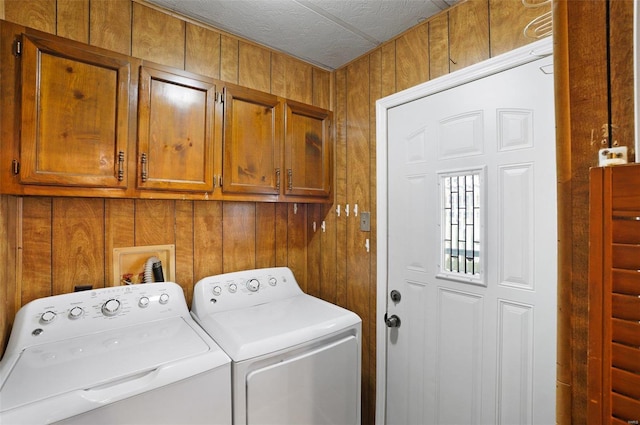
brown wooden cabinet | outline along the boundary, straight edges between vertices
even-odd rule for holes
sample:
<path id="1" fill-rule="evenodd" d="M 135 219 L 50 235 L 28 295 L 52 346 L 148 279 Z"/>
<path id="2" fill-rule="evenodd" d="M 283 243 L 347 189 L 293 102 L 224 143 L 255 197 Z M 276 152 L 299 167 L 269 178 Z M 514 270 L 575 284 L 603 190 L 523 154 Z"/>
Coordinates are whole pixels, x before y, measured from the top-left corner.
<path id="1" fill-rule="evenodd" d="M 630 164 L 621 166 L 591 169 L 590 178 L 590 231 L 589 264 L 589 341 L 588 364 L 588 422 L 595 424 L 621 424 L 636 423 L 640 418 L 640 164 Z"/>
<path id="2" fill-rule="evenodd" d="M 223 194 L 250 194 L 271 195 L 274 201 L 279 194 L 282 176 L 281 165 L 282 119 L 282 104 L 278 96 L 227 84 L 224 88 L 224 130 L 223 145 L 222 190 Z"/>
<path id="3" fill-rule="evenodd" d="M 168 191 L 182 191 L 213 192 L 215 109 L 216 84 L 213 79 L 161 66 L 145 63 L 140 68 L 139 88 L 137 157 L 138 163 L 136 182 L 139 189 L 148 189 Z"/>
<path id="4" fill-rule="evenodd" d="M 127 58 L 119 55 L 107 56 L 95 50 L 67 42 L 24 33 L 16 42 L 16 50 L 21 58 L 20 76 L 21 80 L 20 149 L 18 157 L 20 182 L 26 184 L 118 188 L 127 188 L 128 172 L 126 161 L 129 125 L 129 103 L 131 64 Z"/>
<path id="5" fill-rule="evenodd" d="M 284 159 L 286 174 L 286 185 L 283 193 L 288 196 L 327 197 L 331 194 L 332 174 L 332 141 L 330 129 L 332 116 L 331 112 L 323 109 L 293 101 L 286 101 L 285 108 L 285 138 Z"/>

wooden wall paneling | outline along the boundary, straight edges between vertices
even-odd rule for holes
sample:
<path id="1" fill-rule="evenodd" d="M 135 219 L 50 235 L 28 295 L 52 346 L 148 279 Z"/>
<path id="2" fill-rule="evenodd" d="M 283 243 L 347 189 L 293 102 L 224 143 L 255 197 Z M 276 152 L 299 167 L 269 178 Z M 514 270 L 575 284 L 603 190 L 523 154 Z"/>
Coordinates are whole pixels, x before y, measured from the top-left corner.
<path id="1" fill-rule="evenodd" d="M 429 21 L 429 79 L 433 79 L 450 73 L 449 44 L 449 16 L 447 11 L 438 15 Z"/>
<path id="2" fill-rule="evenodd" d="M 256 203 L 256 225 L 255 229 L 256 235 L 256 268 L 274 267 L 276 264 L 276 205 L 273 203 Z"/>
<path id="3" fill-rule="evenodd" d="M 171 200 L 135 200 L 135 246 L 170 244 L 175 244 L 175 201 Z"/>
<path id="4" fill-rule="evenodd" d="M 380 93 L 381 97 L 385 97 L 398 91 L 396 88 L 396 69 L 395 65 L 396 47 L 395 41 L 383 45 L 381 48 L 381 91 Z"/>
<path id="5" fill-rule="evenodd" d="M 271 52 L 264 48 L 241 41 L 239 42 L 238 65 L 238 81 L 240 85 L 246 87 L 265 92 L 269 92 L 271 87 L 270 80 L 271 58 Z"/>
<path id="6" fill-rule="evenodd" d="M 488 0 L 469 0 L 460 3 L 449 10 L 449 36 L 450 62 L 450 70 L 453 71 L 478 63 L 490 57 L 489 35 L 489 21 Z"/>
<path id="7" fill-rule="evenodd" d="M 405 33 L 395 41 L 396 47 L 396 82 L 398 91 L 408 88 L 429 80 L 429 51 L 428 46 L 429 42 L 428 25 L 426 22 L 413 28 Z"/>
<path id="8" fill-rule="evenodd" d="M 131 55 L 132 26 L 131 28 L 132 4 L 130 0 L 111 0 L 107 1 L 90 1 L 89 23 L 89 36 L 90 44 L 99 47 L 127 55 Z"/>
<path id="9" fill-rule="evenodd" d="M 288 250 L 287 246 L 288 240 L 288 205 L 285 203 L 276 203 L 275 208 L 275 235 L 276 239 L 275 254 L 275 266 L 288 266 Z"/>
<path id="10" fill-rule="evenodd" d="M 335 304 L 339 304 L 337 294 L 337 266 L 338 262 L 337 253 L 337 234 L 336 230 L 337 226 L 337 219 L 335 211 L 335 204 L 328 205 L 322 204 L 318 204 L 318 208 L 320 213 L 320 218 L 325 224 L 325 231 L 321 231 L 320 235 L 321 241 L 320 278 L 321 284 L 319 290 L 319 297 Z"/>
<path id="11" fill-rule="evenodd" d="M 308 227 L 307 222 L 307 204 L 299 204 L 287 203 L 288 213 L 287 238 L 288 266 L 292 271 L 303 291 L 307 291 L 307 231 Z"/>
<path id="12" fill-rule="evenodd" d="M 89 0 L 57 0 L 57 35 L 63 37 L 85 43 L 89 43 Z"/>
<path id="13" fill-rule="evenodd" d="M 212 201 L 195 201 L 193 207 L 193 219 L 194 259 L 193 266 L 194 282 L 208 276 L 215 275 L 223 273 L 223 235 L 222 202 Z"/>
<path id="14" fill-rule="evenodd" d="M 220 79 L 221 47 L 221 34 L 212 30 L 190 23 L 186 23 L 185 63 L 185 70 L 210 77 L 216 79 Z"/>
<path id="15" fill-rule="evenodd" d="M 273 52 L 272 56 L 271 79 L 271 93 L 279 96 L 309 104 L 313 102 L 314 91 L 313 68 L 311 65 L 285 55 Z"/>
<path id="16" fill-rule="evenodd" d="M 56 0 L 32 0 L 28 1 L 22 0 L 5 0 L 5 19 L 11 22 L 29 27 L 53 34 L 56 34 Z"/>
<path id="17" fill-rule="evenodd" d="M 635 133 L 633 63 L 633 1 L 610 1 L 609 5 L 610 21 L 609 38 L 610 52 L 610 76 L 611 92 L 616 94 L 610 98 L 611 106 L 612 144 L 628 147 L 629 158 L 633 161 L 635 151 L 634 149 Z"/>
<path id="18" fill-rule="evenodd" d="M 5 0 L 0 0 L 0 19 L 4 20 L 5 18 Z"/>
<path id="19" fill-rule="evenodd" d="M 526 2 L 529 4 L 538 4 L 538 7 L 525 7 L 522 2 L 507 0 L 489 0 L 489 16 L 491 28 L 490 35 L 490 48 L 492 57 L 502 54 L 537 40 L 529 36 L 525 36 L 524 30 L 532 20 L 550 11 L 551 7 L 550 3 L 531 1 Z"/>
<path id="20" fill-rule="evenodd" d="M 138 3 L 133 3 L 132 46 L 132 56 L 184 70 L 185 58 L 185 21 L 179 19 L 157 10 Z"/>
<path id="21" fill-rule="evenodd" d="M 307 254 L 306 267 L 307 289 L 307 293 L 320 298 L 321 275 L 322 259 L 321 252 L 322 248 L 321 233 L 321 219 L 320 212 L 321 204 L 309 204 L 307 207 L 307 227 L 306 232 L 308 239 L 306 244 Z"/>
<path id="22" fill-rule="evenodd" d="M 193 287 L 195 283 L 194 276 L 194 201 L 178 200 L 175 203 L 175 255 L 176 265 L 175 270 L 176 274 L 175 281 L 182 286 L 188 305 L 191 305 L 193 294 Z M 167 275 L 164 280 L 168 280 Z"/>
<path id="23" fill-rule="evenodd" d="M 347 264 L 348 260 L 346 246 L 346 220 L 344 209 L 347 202 L 347 73 L 346 68 L 336 71 L 336 103 L 335 107 L 336 125 L 336 160 L 335 164 L 336 170 L 335 177 L 336 175 L 335 188 L 336 188 L 335 205 L 336 209 L 340 208 L 340 215 L 336 217 L 336 224 L 335 229 L 331 229 L 336 233 L 336 279 L 337 285 L 336 292 L 337 304 L 343 307 L 347 307 Z"/>
<path id="24" fill-rule="evenodd" d="M 94 198 L 53 198 L 52 205 L 52 218 L 51 222 L 52 232 L 51 248 L 52 252 L 52 295 L 74 292 L 75 285 L 91 285 L 95 288 L 101 288 L 105 286 L 105 248 L 104 199 Z"/>
<path id="25" fill-rule="evenodd" d="M 52 199 L 45 197 L 24 197 L 23 202 L 21 254 L 22 259 L 21 275 L 17 277 L 20 288 L 20 306 L 35 299 L 52 295 Z"/>
<path id="26" fill-rule="evenodd" d="M 313 80 L 312 89 L 313 93 L 312 98 L 312 104 L 321 108 L 332 110 L 331 99 L 331 73 L 327 71 L 314 67 L 312 69 L 312 82 Z"/>
<path id="27" fill-rule="evenodd" d="M 132 199 L 105 199 L 104 217 L 105 223 L 105 286 L 114 286 L 113 265 L 113 248 L 130 247 L 135 246 L 135 237 L 133 224 L 135 220 L 135 201 Z M 116 284 L 120 284 L 119 276 Z"/>
<path id="28" fill-rule="evenodd" d="M 238 39 L 225 35 L 221 35 L 221 60 L 220 79 L 224 81 L 236 84 L 238 83 L 238 73 L 239 51 L 239 43 Z"/>
<path id="29" fill-rule="evenodd" d="M 568 50 L 568 58 L 569 67 L 570 125 L 571 154 L 568 158 L 562 157 L 557 159 L 562 165 L 570 167 L 571 187 L 570 198 L 559 198 L 559 203 L 567 202 L 571 204 L 571 239 L 565 241 L 561 248 L 571 255 L 563 259 L 570 265 L 560 265 L 571 269 L 571 282 L 560 282 L 561 285 L 571 285 L 571 319 L 572 327 L 571 344 L 567 348 L 572 352 L 571 365 L 571 382 L 572 388 L 571 417 L 572 423 L 584 423 L 586 419 L 586 364 L 588 332 L 588 295 L 587 286 L 588 272 L 588 195 L 589 191 L 588 176 L 589 167 L 597 164 L 598 143 L 591 144 L 592 130 L 597 135 L 602 125 L 608 123 L 607 68 L 607 2 L 596 0 L 586 1 L 566 1 L 569 22 L 568 45 L 561 47 Z M 559 144 L 567 142 L 559 140 Z"/>
<path id="30" fill-rule="evenodd" d="M 0 256 L 3 260 L 3 265 L 0 269 L 0 356 L 2 356 L 7 343 L 14 317 L 20 305 L 19 298 L 19 288 L 17 284 L 17 276 L 19 272 L 18 251 L 21 233 L 22 199 L 16 197 L 4 195 L 0 195 Z"/>
<path id="31" fill-rule="evenodd" d="M 348 165 L 347 172 L 346 202 L 350 205 L 350 213 L 346 220 L 346 246 L 348 262 L 347 267 L 347 307 L 358 314 L 363 322 L 362 371 L 362 383 L 363 423 L 373 423 L 373 407 L 375 390 L 370 372 L 371 359 L 369 355 L 372 340 L 369 325 L 376 317 L 369 311 L 371 288 L 370 254 L 365 251 L 365 240 L 369 236 L 359 230 L 359 218 L 354 216 L 354 207 L 357 203 L 359 211 L 370 211 L 370 176 L 369 172 L 370 140 L 370 80 L 369 56 L 366 56 L 347 66 L 347 133 L 348 139 L 346 156 Z"/>
<path id="32" fill-rule="evenodd" d="M 255 203 L 241 202 L 224 202 L 222 207 L 223 213 L 223 242 L 221 254 L 223 257 L 223 272 L 226 273 L 235 271 L 255 268 L 256 260 L 256 210 Z"/>

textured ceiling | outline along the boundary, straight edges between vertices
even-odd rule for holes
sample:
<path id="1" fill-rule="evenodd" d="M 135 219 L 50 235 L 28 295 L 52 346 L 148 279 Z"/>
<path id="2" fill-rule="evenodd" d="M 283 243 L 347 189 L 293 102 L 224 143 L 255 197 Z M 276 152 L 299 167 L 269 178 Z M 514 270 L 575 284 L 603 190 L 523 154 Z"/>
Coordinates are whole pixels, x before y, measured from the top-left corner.
<path id="1" fill-rule="evenodd" d="M 230 33 L 272 48 L 329 70 L 338 68 L 415 25 L 421 21 L 455 4 L 460 0 L 147 0 L 151 3 Z"/>

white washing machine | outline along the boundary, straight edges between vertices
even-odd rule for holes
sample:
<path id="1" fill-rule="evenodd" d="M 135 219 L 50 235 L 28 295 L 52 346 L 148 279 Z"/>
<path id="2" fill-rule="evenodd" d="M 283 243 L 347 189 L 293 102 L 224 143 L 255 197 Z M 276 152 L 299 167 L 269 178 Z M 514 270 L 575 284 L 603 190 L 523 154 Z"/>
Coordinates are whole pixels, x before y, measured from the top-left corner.
<path id="1" fill-rule="evenodd" d="M 221 349 L 191 318 L 181 287 L 174 283 L 165 282 L 98 289 L 55 296 L 35 300 L 22 307 L 17 313 L 7 349 L 0 364 L 0 423 L 4 425 L 17 424 L 231 424 L 231 360 Z"/>
<path id="2" fill-rule="evenodd" d="M 361 413 L 361 320 L 355 313 L 303 293 L 289 268 L 280 267 L 236 272 L 204 278 L 196 283 L 191 314 L 232 359 L 233 403 L 233 423 L 257 425 L 275 424 L 282 425 L 322 424 L 359 425 Z"/>

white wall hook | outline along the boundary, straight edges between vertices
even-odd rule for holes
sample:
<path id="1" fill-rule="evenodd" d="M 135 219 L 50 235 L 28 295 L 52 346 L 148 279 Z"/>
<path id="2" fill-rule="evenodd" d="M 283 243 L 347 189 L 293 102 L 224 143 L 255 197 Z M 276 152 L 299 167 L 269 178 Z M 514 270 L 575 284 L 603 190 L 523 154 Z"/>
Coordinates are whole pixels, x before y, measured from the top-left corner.
<path id="1" fill-rule="evenodd" d="M 340 217 L 341 213 L 341 209 L 340 204 L 337 204 L 336 210 L 335 210 L 337 214 L 338 217 Z"/>
<path id="2" fill-rule="evenodd" d="M 355 204 L 354 207 L 353 212 L 355 217 L 359 216 L 358 215 L 358 204 Z"/>
<path id="3" fill-rule="evenodd" d="M 365 241 L 365 247 L 368 254 L 370 251 L 370 243 L 368 237 Z"/>
<path id="4" fill-rule="evenodd" d="M 321 228 L 323 233 L 326 232 L 326 222 L 324 221 L 322 221 Z"/>
<path id="5" fill-rule="evenodd" d="M 346 217 L 349 217 L 349 204 L 346 204 L 345 208 L 344 209 Z"/>
<path id="6" fill-rule="evenodd" d="M 294 211 L 294 215 L 297 214 L 298 208 L 297 203 L 294 203 L 293 209 Z"/>
<path id="7" fill-rule="evenodd" d="M 312 225 L 313 229 L 314 234 L 316 231 L 316 222 L 314 221 Z"/>

